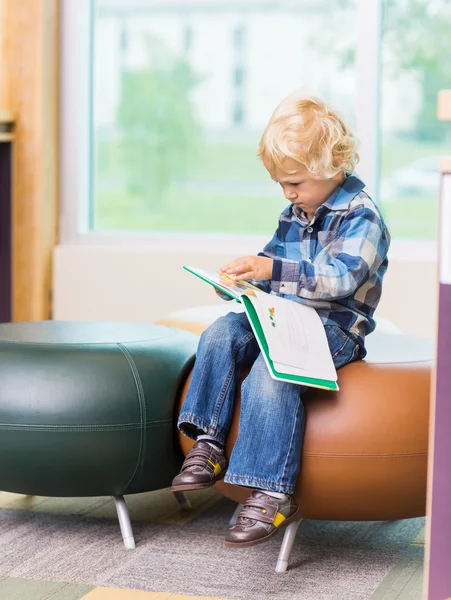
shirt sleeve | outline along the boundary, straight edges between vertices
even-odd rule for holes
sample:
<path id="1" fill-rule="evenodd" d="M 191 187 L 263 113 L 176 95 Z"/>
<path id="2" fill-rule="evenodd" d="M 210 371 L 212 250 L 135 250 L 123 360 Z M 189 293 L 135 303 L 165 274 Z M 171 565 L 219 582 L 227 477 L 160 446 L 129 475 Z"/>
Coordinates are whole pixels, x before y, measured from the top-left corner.
<path id="1" fill-rule="evenodd" d="M 266 244 L 262 252 L 258 252 L 258 256 L 270 258 L 274 258 L 277 252 L 277 247 L 280 246 L 280 241 L 277 234 L 279 230 L 277 230 L 270 241 Z M 249 282 L 258 288 L 265 292 L 269 293 L 272 291 L 271 280 L 260 280 L 250 279 Z"/>
<path id="2" fill-rule="evenodd" d="M 308 299 L 331 300 L 343 298 L 352 294 L 367 281 L 379 268 L 386 258 L 390 242 L 390 237 L 382 219 L 376 211 L 360 206 L 347 214 L 341 223 L 337 238 L 312 262 L 306 260 L 298 261 L 282 258 L 274 257 L 271 287 L 275 293 L 295 295 Z"/>
<path id="3" fill-rule="evenodd" d="M 266 244 L 262 251 L 258 253 L 258 257 L 259 256 L 265 257 L 273 259 L 283 253 L 283 244 L 280 240 L 279 234 L 280 224 L 280 218 L 279 221 L 279 225 L 271 240 Z M 256 280 L 252 279 L 248 281 L 263 291 L 270 293 L 273 289 L 271 280 Z"/>
<path id="4" fill-rule="evenodd" d="M 281 246 L 281 242 L 278 235 L 279 231 L 279 227 L 274 234 L 272 238 L 264 247 L 262 252 L 258 253 L 258 256 L 273 258 L 277 255 L 277 249 Z"/>

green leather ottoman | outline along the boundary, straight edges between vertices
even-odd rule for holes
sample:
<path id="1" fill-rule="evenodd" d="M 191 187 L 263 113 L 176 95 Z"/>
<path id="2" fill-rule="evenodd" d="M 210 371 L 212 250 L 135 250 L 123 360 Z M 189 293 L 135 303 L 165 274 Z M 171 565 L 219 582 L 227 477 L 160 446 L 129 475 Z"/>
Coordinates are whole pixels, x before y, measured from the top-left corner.
<path id="1" fill-rule="evenodd" d="M 198 341 L 198 336 L 180 330 L 146 324 L 44 321 L 44 322 L 0 324 L 0 490 L 31 495 L 78 497 L 111 495 L 115 500 L 125 547 L 134 548 L 134 541 L 127 509 L 123 496 L 168 487 L 181 466 L 182 456 L 175 432 L 174 412 L 181 386 L 192 366 Z M 182 504 L 187 500 L 179 494 L 178 499 Z"/>

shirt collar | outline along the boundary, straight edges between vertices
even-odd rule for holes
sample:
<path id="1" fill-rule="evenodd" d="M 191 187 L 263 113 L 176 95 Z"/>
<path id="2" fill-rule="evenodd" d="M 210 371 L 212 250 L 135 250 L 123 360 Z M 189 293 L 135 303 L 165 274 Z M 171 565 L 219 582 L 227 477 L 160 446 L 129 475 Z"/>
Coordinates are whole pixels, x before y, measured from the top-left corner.
<path id="1" fill-rule="evenodd" d="M 338 187 L 328 199 L 319 206 L 315 213 L 314 221 L 315 221 L 324 210 L 324 208 L 331 210 L 342 210 L 349 207 L 350 203 L 354 198 L 365 186 L 365 185 L 356 174 L 351 174 L 346 176 L 346 178 L 342 185 Z M 288 215 L 292 212 L 303 224 L 309 222 L 309 220 L 303 211 L 292 204 L 285 208 L 284 214 Z"/>
<path id="2" fill-rule="evenodd" d="M 356 174 L 348 175 L 342 185 L 338 187 L 332 195 L 321 205 L 324 206 L 331 210 L 341 210 L 349 207 L 350 203 L 356 195 L 362 191 L 365 185 Z"/>

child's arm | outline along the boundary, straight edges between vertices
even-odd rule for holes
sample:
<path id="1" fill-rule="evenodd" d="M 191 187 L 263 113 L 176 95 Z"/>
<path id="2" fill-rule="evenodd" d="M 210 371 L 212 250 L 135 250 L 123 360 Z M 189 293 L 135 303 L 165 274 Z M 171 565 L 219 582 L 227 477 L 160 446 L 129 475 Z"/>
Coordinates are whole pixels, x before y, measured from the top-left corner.
<path id="1" fill-rule="evenodd" d="M 320 260 L 313 262 L 306 260 L 300 262 L 283 258 L 274 257 L 271 287 L 276 293 L 295 295 L 308 299 L 329 300 L 343 298 L 352 294 L 372 276 L 385 260 L 390 242 L 390 237 L 381 217 L 376 212 L 367 207 L 359 206 L 344 217 L 339 230 L 339 234 L 331 246 L 327 248 L 327 256 L 319 256 Z"/>
<path id="2" fill-rule="evenodd" d="M 248 281 L 263 291 L 271 293 L 271 280 L 273 269 L 273 256 L 283 254 L 283 246 L 278 237 L 279 227 L 273 237 L 266 245 L 263 250 L 256 256 L 247 256 L 241 257 L 230 262 L 223 266 L 220 270 L 232 277 Z"/>
<path id="3" fill-rule="evenodd" d="M 306 260 L 299 261 L 283 258 L 280 251 L 283 245 L 276 233 L 271 241 L 257 257 L 243 257 L 229 263 L 229 273 L 239 278 L 243 277 L 244 269 L 248 278 L 259 277 L 261 273 L 270 268 L 272 272 L 262 277 L 269 280 L 270 290 L 280 294 L 297 295 L 306 299 L 332 300 L 349 296 L 366 282 L 385 260 L 390 242 L 390 237 L 382 219 L 377 212 L 365 207 L 359 206 L 344 217 L 339 230 L 339 234 L 333 244 L 328 247 L 326 257 L 321 252 L 314 262 Z M 247 265 L 248 261 L 252 263 L 251 270 Z"/>

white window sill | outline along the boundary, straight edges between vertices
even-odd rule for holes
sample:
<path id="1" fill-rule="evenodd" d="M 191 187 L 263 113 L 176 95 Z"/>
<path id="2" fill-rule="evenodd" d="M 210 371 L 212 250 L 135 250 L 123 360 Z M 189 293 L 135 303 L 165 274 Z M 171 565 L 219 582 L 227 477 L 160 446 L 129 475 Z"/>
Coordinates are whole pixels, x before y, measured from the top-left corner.
<path id="1" fill-rule="evenodd" d="M 116 252 L 140 251 L 176 254 L 183 253 L 199 253 L 235 255 L 255 254 L 260 251 L 269 240 L 269 236 L 254 235 L 245 236 L 210 234 L 198 234 L 166 232 L 141 233 L 131 232 L 123 232 L 119 233 L 110 233 L 80 234 L 74 239 L 66 243 L 61 243 L 59 247 L 78 247 L 82 250 L 95 247 L 106 249 Z M 434 241 L 418 241 L 396 240 L 391 243 L 389 255 L 390 260 L 412 262 L 436 262 L 438 255 L 438 244 Z"/>

